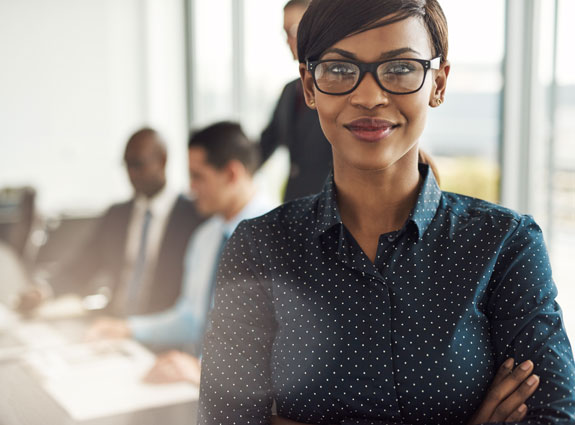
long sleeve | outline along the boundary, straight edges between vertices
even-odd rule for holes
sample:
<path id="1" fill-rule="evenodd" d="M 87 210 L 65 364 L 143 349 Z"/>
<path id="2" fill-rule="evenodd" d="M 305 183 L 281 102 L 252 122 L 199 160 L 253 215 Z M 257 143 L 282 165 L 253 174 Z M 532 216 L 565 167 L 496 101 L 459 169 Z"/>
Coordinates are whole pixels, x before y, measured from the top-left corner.
<path id="1" fill-rule="evenodd" d="M 290 93 L 293 89 L 291 88 L 293 83 L 291 83 L 285 86 L 279 99 L 275 107 L 271 120 L 262 133 L 260 139 L 260 143 L 261 163 L 263 164 L 275 151 L 280 145 L 286 144 L 284 127 L 288 124 L 286 114 L 288 114 L 290 99 Z"/>
<path id="2" fill-rule="evenodd" d="M 142 343 L 165 347 L 176 346 L 198 342 L 201 339 L 203 327 L 200 322 L 204 322 L 197 315 L 202 313 L 197 311 L 185 296 L 180 296 L 176 304 L 171 308 L 159 313 L 148 315 L 132 316 L 128 318 L 128 323 L 134 338 Z"/>
<path id="3" fill-rule="evenodd" d="M 551 276 L 551 269 L 541 230 L 530 216 L 524 216 L 503 245 L 490 282 L 494 285 L 487 308 L 492 326 L 492 340 L 497 357 L 496 364 L 500 364 L 508 357 L 514 357 L 517 363 L 529 359 L 535 364 L 534 373 L 540 376 L 540 384 L 534 395 L 526 403 L 529 409 L 526 419 L 529 423 L 552 424 L 575 424 L 575 367 L 572 351 L 564 329 L 561 311 L 555 300 L 557 290 Z"/>
<path id="4" fill-rule="evenodd" d="M 211 289 L 211 282 L 210 277 L 214 270 L 217 259 L 211 249 L 206 249 L 206 238 L 213 236 L 203 228 L 199 230 L 190 240 L 184 258 L 184 270 L 181 294 L 174 306 L 162 312 L 148 315 L 133 316 L 128 319 L 129 326 L 135 339 L 143 343 L 161 346 L 176 346 L 184 344 L 199 344 L 203 336 L 208 311 L 210 303 Z"/>
<path id="5" fill-rule="evenodd" d="M 200 393 L 199 425 L 211 425 L 268 424 L 272 402 L 270 367 L 271 350 L 275 331 L 275 322 L 270 290 L 266 285 L 266 275 L 262 267 L 261 256 L 253 245 L 255 239 L 244 221 L 238 228 L 228 242 L 219 268 L 214 307 L 212 311 L 210 323 L 204 341 L 204 355 L 202 363 L 202 377 Z"/>

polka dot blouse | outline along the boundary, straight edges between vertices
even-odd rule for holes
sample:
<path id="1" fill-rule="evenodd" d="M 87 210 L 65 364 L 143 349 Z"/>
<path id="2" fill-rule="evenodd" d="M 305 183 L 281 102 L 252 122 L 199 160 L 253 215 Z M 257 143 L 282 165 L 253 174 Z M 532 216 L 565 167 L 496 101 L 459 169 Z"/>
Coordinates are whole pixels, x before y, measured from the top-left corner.
<path id="1" fill-rule="evenodd" d="M 575 424 L 575 366 L 564 327 L 541 230 L 532 218 L 480 200 L 441 191 L 427 165 L 419 168 L 425 179 L 414 209 L 402 230 L 381 235 L 375 262 L 371 263 L 341 221 L 337 208 L 335 186 L 331 177 L 320 194 L 287 203 L 261 217 L 243 222 L 229 240 L 219 269 L 214 308 L 205 341 L 200 394 L 199 424 L 269 424 L 273 399 L 279 416 L 310 424 L 464 424 L 480 404 L 497 368 L 510 356 L 518 362 L 531 358 L 541 379 L 540 386 L 527 403 L 529 411 L 524 423 L 551 424 Z"/>

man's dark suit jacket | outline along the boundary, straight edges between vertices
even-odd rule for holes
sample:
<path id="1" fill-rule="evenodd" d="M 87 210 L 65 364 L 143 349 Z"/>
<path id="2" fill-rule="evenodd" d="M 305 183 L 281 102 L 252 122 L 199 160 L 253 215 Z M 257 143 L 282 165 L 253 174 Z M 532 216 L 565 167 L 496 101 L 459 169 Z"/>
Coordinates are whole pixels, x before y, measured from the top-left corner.
<path id="1" fill-rule="evenodd" d="M 57 294 L 71 292 L 86 296 L 93 288 L 90 283 L 96 276 L 103 274 L 113 294 L 117 292 L 121 284 L 121 277 L 124 265 L 128 226 L 131 216 L 134 203 L 133 201 L 113 205 L 102 217 L 84 248 L 73 256 L 51 281 Z M 173 305 L 181 291 L 184 257 L 189 239 L 193 231 L 202 221 L 193 202 L 179 195 L 169 216 L 159 250 L 155 271 L 150 287 L 149 302 L 144 306 L 140 306 L 138 314 L 145 314 L 163 310 Z M 115 306 L 113 297 L 109 306 Z"/>
<path id="2" fill-rule="evenodd" d="M 332 159 L 331 146 L 325 137 L 320 126 L 317 111 L 310 109 L 305 105 L 301 81 L 298 79 L 286 84 L 274 111 L 272 119 L 268 126 L 261 135 L 260 144 L 262 161 L 267 160 L 273 153 L 279 145 L 286 145 L 289 151 L 291 164 L 289 177 L 284 198 L 285 201 L 320 192 L 332 166 Z"/>

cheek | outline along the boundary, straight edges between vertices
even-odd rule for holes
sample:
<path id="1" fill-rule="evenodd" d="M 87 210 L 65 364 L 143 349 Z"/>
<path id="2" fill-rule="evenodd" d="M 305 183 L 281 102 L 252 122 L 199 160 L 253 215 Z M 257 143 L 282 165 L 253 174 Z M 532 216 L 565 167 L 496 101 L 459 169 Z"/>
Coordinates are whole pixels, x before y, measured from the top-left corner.
<path id="1" fill-rule="evenodd" d="M 316 95 L 316 102 L 319 120 L 323 133 L 331 145 L 336 138 L 336 136 L 341 130 L 343 123 L 339 120 L 341 112 L 345 110 L 345 96 L 331 96 L 318 93 Z"/>
<path id="2" fill-rule="evenodd" d="M 428 94 L 422 91 L 397 99 L 397 106 L 398 108 L 404 116 L 410 126 L 414 128 L 414 130 L 424 126 L 426 119 L 429 106 Z"/>

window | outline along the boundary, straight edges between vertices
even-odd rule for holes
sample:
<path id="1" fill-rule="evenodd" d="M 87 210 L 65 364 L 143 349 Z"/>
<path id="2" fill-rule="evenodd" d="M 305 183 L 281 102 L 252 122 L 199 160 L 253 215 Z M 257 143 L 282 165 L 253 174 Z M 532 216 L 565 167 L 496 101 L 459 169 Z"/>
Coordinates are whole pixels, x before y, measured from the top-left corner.
<path id="1" fill-rule="evenodd" d="M 501 70 L 504 57 L 504 27 L 505 3 L 498 0 L 486 0 L 472 10 L 477 19 L 469 20 L 469 4 L 455 0 L 443 0 L 441 4 L 449 25 L 449 49 L 448 58 L 451 64 L 451 70 L 448 80 L 445 103 L 431 111 L 421 145 L 424 150 L 428 150 L 438 163 L 442 189 L 477 197 L 494 202 L 499 202 L 499 174 L 500 106 L 503 80 Z M 485 31 L 485 22 L 489 22 L 489 31 Z"/>

